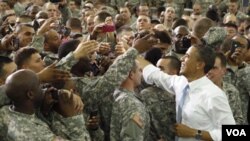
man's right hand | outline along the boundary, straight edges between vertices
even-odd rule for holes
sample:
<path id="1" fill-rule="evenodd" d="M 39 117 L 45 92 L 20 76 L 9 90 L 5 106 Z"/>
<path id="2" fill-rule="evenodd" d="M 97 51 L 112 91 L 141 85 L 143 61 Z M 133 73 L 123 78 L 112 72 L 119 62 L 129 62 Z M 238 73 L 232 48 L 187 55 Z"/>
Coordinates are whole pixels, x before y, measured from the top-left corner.
<path id="1" fill-rule="evenodd" d="M 55 111 L 62 115 L 64 117 L 71 117 L 77 115 L 82 112 L 84 105 L 80 97 L 74 93 L 73 94 L 73 90 L 68 90 L 62 89 L 64 90 L 59 90 L 58 95 L 58 102 L 56 106 L 55 104 Z"/>
<path id="2" fill-rule="evenodd" d="M 154 36 L 152 33 L 145 31 L 141 32 L 140 32 L 134 40 L 133 45 L 134 48 L 137 49 L 138 52 L 141 53 L 145 52 L 146 51 L 155 45 L 158 41 Z"/>
<path id="3" fill-rule="evenodd" d="M 49 66 L 48 66 L 42 70 L 38 73 L 37 74 L 39 78 L 40 81 L 43 82 L 52 82 L 61 80 L 65 80 L 71 77 L 69 72 L 57 69 L 56 68 L 55 66 L 57 62 L 54 62 L 54 63 Z"/>
<path id="4" fill-rule="evenodd" d="M 79 59 L 82 58 L 87 57 L 92 53 L 97 50 L 98 46 L 98 43 L 96 41 L 92 40 L 84 42 L 81 42 L 78 46 L 74 51 L 73 54 L 75 58 L 75 59 Z"/>
<path id="5" fill-rule="evenodd" d="M 0 50 L 9 51 L 15 50 L 14 49 L 14 45 L 13 47 L 12 42 L 15 37 L 15 35 L 13 34 L 8 34 L 10 35 L 6 35 L 6 36 L 2 38 L 1 43 Z"/>
<path id="6" fill-rule="evenodd" d="M 52 24 L 56 21 L 56 18 L 48 18 L 50 19 L 46 19 L 45 21 L 40 27 L 37 31 L 37 35 L 41 35 L 42 36 L 48 31 L 52 28 L 51 25 Z"/>

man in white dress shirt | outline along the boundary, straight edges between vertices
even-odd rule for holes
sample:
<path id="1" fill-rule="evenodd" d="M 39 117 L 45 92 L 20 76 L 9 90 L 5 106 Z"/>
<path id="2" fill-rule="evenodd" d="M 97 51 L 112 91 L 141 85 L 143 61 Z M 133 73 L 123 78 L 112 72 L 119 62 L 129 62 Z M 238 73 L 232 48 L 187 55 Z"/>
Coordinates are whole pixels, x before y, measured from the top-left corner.
<path id="1" fill-rule="evenodd" d="M 215 59 L 215 54 L 210 48 L 199 45 L 193 45 L 188 49 L 186 53 L 181 59 L 182 63 L 180 73 L 183 76 L 172 75 L 168 75 L 164 73 L 140 57 L 138 57 L 142 67 L 144 67 L 143 72 L 143 76 L 146 82 L 150 84 L 155 84 L 155 85 L 164 89 L 171 93 L 176 95 L 176 106 L 177 112 L 175 113 L 181 112 L 181 119 L 180 123 L 176 123 L 175 127 L 175 131 L 178 141 L 191 141 L 202 140 L 209 141 L 207 140 L 221 141 L 222 139 L 221 135 L 222 125 L 231 124 L 236 124 L 234 119 L 227 99 L 225 95 L 222 90 L 215 85 L 207 78 L 205 74 L 213 67 Z M 181 99 L 183 99 L 183 89 L 188 86 L 189 88 L 189 93 L 185 96 L 184 103 L 181 110 L 179 111 L 179 107 Z"/>

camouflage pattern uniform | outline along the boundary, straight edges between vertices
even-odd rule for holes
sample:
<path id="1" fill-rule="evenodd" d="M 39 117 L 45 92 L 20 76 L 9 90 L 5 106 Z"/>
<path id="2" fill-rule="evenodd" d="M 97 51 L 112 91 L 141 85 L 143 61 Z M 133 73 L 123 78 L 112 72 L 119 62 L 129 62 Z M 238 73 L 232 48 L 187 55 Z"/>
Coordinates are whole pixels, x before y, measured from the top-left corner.
<path id="1" fill-rule="evenodd" d="M 45 122 L 38 118 L 35 114 L 31 115 L 26 114 L 17 112 L 12 110 L 10 106 L 5 106 L 0 109 L 0 135 L 1 141 L 8 141 L 12 140 L 19 141 L 49 141 L 54 139 L 58 136 L 65 138 L 66 140 L 83 141 L 90 141 L 89 138 L 88 132 L 86 132 L 85 127 L 85 123 L 83 118 L 82 115 L 75 116 L 73 117 L 63 118 L 59 115 L 55 113 L 54 120 L 50 127 L 46 122 Z"/>
<path id="2" fill-rule="evenodd" d="M 174 123 L 176 123 L 176 111 L 175 96 L 172 94 L 168 93 L 168 92 L 154 86 L 145 89 L 141 91 L 140 95 L 141 99 L 150 113 L 151 117 L 151 125 L 150 136 L 149 140 L 154 141 L 158 140 L 161 138 L 160 137 L 168 141 L 172 141 L 175 139 L 175 135 L 172 130 Z"/>
<path id="3" fill-rule="evenodd" d="M 249 95 L 249 86 L 248 88 L 249 83 L 247 83 L 249 80 L 249 76 L 250 72 L 249 67 L 246 63 L 243 63 L 243 67 L 238 68 L 234 69 L 230 66 L 227 66 L 227 72 L 223 78 L 225 82 L 232 84 L 239 90 L 241 102 L 242 114 L 243 114 L 244 124 L 247 124 L 247 113 L 248 109 Z"/>
<path id="4" fill-rule="evenodd" d="M 244 68 L 239 70 L 238 77 L 236 84 L 236 86 L 238 89 L 240 93 L 242 104 L 243 117 L 247 117 L 247 111 L 249 111 L 249 104 L 250 88 L 250 66 L 248 66 Z M 249 120 L 248 122 L 249 125 Z M 247 118 L 249 119 L 249 117 Z"/>
<path id="5" fill-rule="evenodd" d="M 42 52 L 43 50 L 44 45 L 45 37 L 41 35 L 37 35 L 33 36 L 33 37 L 32 41 L 29 46 L 36 48 L 39 52 Z"/>
<path id="6" fill-rule="evenodd" d="M 128 74 L 135 62 L 136 57 L 138 54 L 137 50 L 133 48 L 131 48 L 124 54 L 119 56 L 109 68 L 106 73 L 102 76 L 93 78 L 84 77 L 80 78 L 74 78 L 72 79 L 75 83 L 77 91 L 79 92 L 85 106 L 84 111 L 85 109 L 86 116 L 90 113 L 93 107 L 101 107 L 99 110 L 100 117 L 103 123 L 106 128 L 103 130 L 107 133 L 108 133 L 111 113 L 112 107 L 112 102 L 113 102 L 111 97 L 116 87 L 118 87 L 121 83 L 123 81 L 127 78 Z M 72 52 L 67 55 L 67 56 L 63 58 L 58 62 L 56 66 L 61 69 L 64 70 L 69 71 L 73 65 L 77 63 L 77 61 L 73 56 Z"/>
<path id="7" fill-rule="evenodd" d="M 124 5 L 127 0 L 110 0 L 110 5 L 113 6 L 118 7 L 118 8 L 122 6 L 124 6 Z M 141 0 L 129 0 L 129 3 L 134 6 L 135 6 L 140 3 Z"/>
<path id="8" fill-rule="evenodd" d="M 56 67 L 59 69 L 67 71 L 71 72 L 70 71 L 72 67 L 73 66 L 78 63 L 79 60 L 75 59 L 73 53 L 74 52 L 69 52 L 71 53 L 67 53 L 69 54 L 62 58 L 61 59 L 60 61 L 56 63 Z"/>
<path id="9" fill-rule="evenodd" d="M 248 15 L 238 10 L 238 11 L 235 16 L 236 16 L 237 19 L 242 19 L 243 20 L 249 17 Z M 227 13 L 225 14 L 223 19 L 229 15 L 231 14 L 229 13 Z"/>
<path id="10" fill-rule="evenodd" d="M 114 101 L 113 106 L 111 120 L 111 125 L 110 135 L 111 141 L 133 140 L 134 141 L 144 141 L 148 140 L 149 133 L 150 127 L 150 119 L 149 114 L 146 108 L 143 104 L 138 98 L 135 93 L 122 88 L 115 90 L 114 95 L 115 103 Z"/>
<path id="11" fill-rule="evenodd" d="M 204 16 L 209 8 L 209 5 L 214 4 L 214 0 L 193 0 L 193 4 L 196 3 L 200 3 L 201 6 L 203 11 L 202 12 L 202 13 Z"/>
<path id="12" fill-rule="evenodd" d="M 217 49 L 225 39 L 227 35 L 227 32 L 224 27 L 211 27 L 205 34 L 203 37 L 204 42 L 205 40 L 206 45 L 212 48 L 213 48 Z"/>
<path id="13" fill-rule="evenodd" d="M 48 51 L 44 51 L 43 53 L 42 51 L 42 55 L 44 55 L 44 56 L 43 60 L 46 66 L 48 66 L 55 62 L 55 61 L 59 60 L 58 54 L 53 53 Z"/>
<path id="14" fill-rule="evenodd" d="M 110 130 L 111 116 L 112 110 L 114 99 L 112 95 L 114 93 L 110 93 L 110 95 L 103 98 L 102 99 L 100 103 L 98 105 L 99 109 L 98 107 L 100 114 L 100 126 L 104 132 L 105 137 L 105 141 L 109 141 L 110 139 Z"/>
<path id="15" fill-rule="evenodd" d="M 174 0 L 175 6 L 176 4 L 175 9 L 175 13 L 178 18 L 182 18 L 181 17 L 183 13 L 186 1 L 187 0 Z"/>
<path id="16" fill-rule="evenodd" d="M 231 109 L 235 120 L 236 122 L 236 124 L 243 124 L 244 122 L 242 112 L 241 105 L 241 101 L 240 97 L 239 92 L 235 86 L 231 84 L 227 83 L 224 82 L 223 85 L 223 90 L 227 96 L 229 103 Z"/>

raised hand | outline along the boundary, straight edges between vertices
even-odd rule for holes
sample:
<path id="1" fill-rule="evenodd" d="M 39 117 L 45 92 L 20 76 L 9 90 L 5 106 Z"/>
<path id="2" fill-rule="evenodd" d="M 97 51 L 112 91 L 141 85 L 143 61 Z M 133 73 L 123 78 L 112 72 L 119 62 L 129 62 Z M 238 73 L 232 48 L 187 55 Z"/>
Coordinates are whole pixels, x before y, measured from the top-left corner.
<path id="1" fill-rule="evenodd" d="M 98 47 L 98 43 L 96 41 L 92 40 L 84 42 L 81 42 L 78 46 L 74 51 L 73 54 L 76 59 L 78 59 L 82 58 L 87 57 L 92 53 L 96 51 Z"/>
<path id="2" fill-rule="evenodd" d="M 124 53 L 125 53 L 128 48 L 128 45 L 124 42 L 118 42 L 116 46 L 115 47 L 115 54 L 118 56 Z"/>
<path id="3" fill-rule="evenodd" d="M 110 44 L 105 42 L 101 42 L 99 45 L 98 52 L 99 53 L 103 55 L 107 55 L 110 51 L 111 49 Z"/>
<path id="4" fill-rule="evenodd" d="M 62 116 L 67 117 L 71 117 L 77 115 L 82 112 L 84 105 L 80 97 L 74 93 L 73 94 L 73 90 L 66 90 L 62 89 L 64 90 L 59 90 L 58 95 L 58 102 L 56 106 L 55 104 L 55 111 L 62 115 Z"/>
<path id="5" fill-rule="evenodd" d="M 155 45 L 158 41 L 158 39 L 154 37 L 154 34 L 146 31 L 142 31 L 144 32 L 140 32 L 134 40 L 133 45 L 134 48 L 138 50 L 139 53 L 142 53 L 146 51 Z"/>
<path id="6" fill-rule="evenodd" d="M 55 66 L 57 62 L 55 62 L 49 66 L 45 68 L 37 74 L 41 82 L 52 82 L 60 80 L 65 80 L 69 78 L 70 78 L 70 74 L 69 72 L 57 69 L 56 68 Z"/>
<path id="7" fill-rule="evenodd" d="M 55 21 L 56 23 L 57 18 L 53 17 L 53 18 L 46 19 L 37 31 L 37 35 L 43 35 L 52 28 L 51 26 Z"/>

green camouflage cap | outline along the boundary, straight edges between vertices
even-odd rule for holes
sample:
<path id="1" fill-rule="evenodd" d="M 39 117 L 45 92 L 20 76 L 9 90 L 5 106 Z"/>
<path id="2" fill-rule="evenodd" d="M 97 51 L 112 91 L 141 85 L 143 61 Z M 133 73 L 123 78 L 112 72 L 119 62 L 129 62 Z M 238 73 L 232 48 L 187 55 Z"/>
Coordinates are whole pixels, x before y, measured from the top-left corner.
<path id="1" fill-rule="evenodd" d="M 203 37 L 204 40 L 208 46 L 215 46 L 221 43 L 225 40 L 227 33 L 227 31 L 222 27 L 211 27 L 205 34 Z"/>

